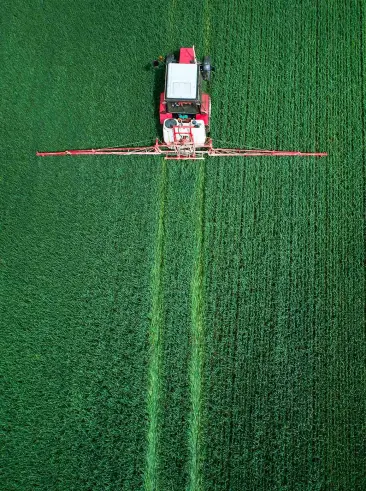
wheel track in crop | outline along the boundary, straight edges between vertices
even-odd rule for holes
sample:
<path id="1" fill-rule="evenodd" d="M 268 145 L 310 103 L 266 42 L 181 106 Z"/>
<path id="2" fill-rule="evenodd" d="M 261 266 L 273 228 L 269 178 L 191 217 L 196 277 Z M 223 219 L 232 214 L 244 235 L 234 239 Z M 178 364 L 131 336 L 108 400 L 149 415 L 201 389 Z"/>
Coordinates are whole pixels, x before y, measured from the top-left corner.
<path id="1" fill-rule="evenodd" d="M 162 160 L 161 176 L 159 186 L 159 210 L 154 265 L 153 265 L 151 285 L 152 297 L 151 320 L 149 338 L 150 348 L 149 383 L 147 401 L 148 424 L 146 466 L 144 479 L 145 483 L 145 489 L 148 491 L 154 491 L 158 489 L 158 476 L 159 460 L 158 456 L 159 436 L 159 413 L 161 374 L 162 339 L 163 317 L 163 289 L 162 280 L 164 237 L 164 226 L 165 206 L 167 187 L 167 176 L 166 161 Z"/>
<path id="2" fill-rule="evenodd" d="M 364 44 L 363 25 L 364 21 L 363 8 L 363 0 L 359 0 L 360 18 L 360 64 L 361 94 L 361 111 L 362 133 L 362 153 L 363 171 L 362 175 L 363 179 L 363 199 L 364 221 L 364 262 L 365 272 L 364 277 L 365 299 L 366 297 L 366 158 L 365 160 L 366 145 L 365 110 L 366 112 L 365 99 L 365 76 L 364 71 L 365 67 L 364 62 Z M 366 303 L 365 301 L 364 314 L 364 320 L 366 320 Z"/>
<path id="3" fill-rule="evenodd" d="M 164 387 L 166 375 L 165 370 L 169 368 L 171 362 L 164 357 L 168 354 L 163 346 L 162 330 L 167 312 L 164 306 L 165 301 L 165 270 L 163 264 L 168 252 L 165 245 L 165 216 L 175 209 L 176 205 L 169 211 L 164 203 L 168 199 L 168 176 L 165 162 L 162 171 L 159 194 L 160 205 L 155 250 L 155 261 L 153 266 L 151 287 L 152 295 L 152 303 L 150 337 L 150 354 L 148 404 L 148 423 L 147 448 L 145 475 L 145 490 L 152 491 L 168 486 L 167 476 L 163 468 L 170 451 L 160 448 L 164 441 L 163 432 L 167 431 L 161 412 L 164 397 L 164 412 L 170 403 Z M 190 393 L 190 410 L 188 416 L 188 467 L 187 486 L 192 491 L 198 491 L 203 488 L 202 477 L 203 448 L 202 441 L 202 384 L 204 331 L 203 310 L 204 301 L 203 286 L 203 256 L 205 163 L 199 162 L 192 205 L 195 209 L 194 217 L 195 223 L 191 225 L 194 230 L 193 255 L 192 253 L 193 266 L 190 289 L 191 303 L 191 334 L 190 359 L 187 373 Z M 210 28 L 210 9 L 209 0 L 206 0 L 203 7 L 203 38 L 202 43 L 206 54 L 209 50 Z M 170 38 L 174 39 L 175 31 L 172 27 L 176 2 L 173 0 L 168 13 Z M 183 265 L 178 269 L 182 270 Z"/>
<path id="4" fill-rule="evenodd" d="M 200 161 L 199 164 L 195 195 L 196 205 L 195 240 L 195 245 L 193 271 L 191 289 L 192 302 L 191 307 L 192 329 L 191 344 L 192 348 L 189 370 L 190 393 L 191 399 L 191 410 L 189 424 L 188 444 L 190 453 L 189 474 L 189 491 L 199 491 L 204 489 L 202 471 L 203 455 L 202 428 L 203 374 L 204 350 L 204 243 L 205 185 L 205 161 Z M 203 8 L 203 46 L 205 55 L 209 53 L 210 37 L 210 27 L 211 21 L 209 0 L 205 0 Z"/>
<path id="5" fill-rule="evenodd" d="M 244 223 L 245 201 L 243 199 L 240 209 L 238 220 L 240 224 L 239 227 L 239 247 L 237 271 L 236 283 L 235 302 L 235 317 L 233 337 L 233 346 L 231 363 L 233 368 L 231 375 L 231 392 L 230 396 L 231 400 L 231 408 L 235 407 L 237 392 L 235 389 L 237 372 L 236 367 L 238 351 L 238 341 L 240 325 L 239 326 L 240 310 L 240 299 L 242 276 L 244 267 L 243 260 L 241 253 L 241 246 L 244 230 Z M 229 448 L 228 455 L 228 464 L 227 479 L 229 483 L 231 482 L 232 470 L 232 458 L 233 448 L 232 448 L 234 432 L 234 419 L 232 415 L 230 422 L 229 429 L 228 444 Z M 245 174 L 245 167 L 243 167 L 240 181 L 241 183 L 240 192 L 240 196 L 242 196 L 244 190 Z"/>
<path id="6" fill-rule="evenodd" d="M 203 489 L 202 476 L 202 396 L 203 360 L 204 326 L 204 315 L 203 270 L 204 206 L 205 164 L 202 160 L 199 165 L 196 188 L 196 212 L 195 235 L 196 233 L 195 255 L 191 288 L 192 302 L 191 310 L 192 320 L 192 336 L 191 340 L 192 346 L 191 360 L 189 370 L 189 374 L 191 397 L 191 410 L 189 426 L 189 448 L 190 454 L 189 491 L 198 491 Z"/>

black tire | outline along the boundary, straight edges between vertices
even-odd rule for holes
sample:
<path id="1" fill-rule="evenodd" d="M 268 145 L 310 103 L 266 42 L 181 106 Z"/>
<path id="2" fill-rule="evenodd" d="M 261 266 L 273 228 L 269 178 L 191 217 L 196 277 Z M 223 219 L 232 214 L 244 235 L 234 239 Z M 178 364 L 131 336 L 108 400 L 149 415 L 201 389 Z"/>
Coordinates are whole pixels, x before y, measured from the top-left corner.
<path id="1" fill-rule="evenodd" d="M 171 53 L 166 56 L 166 64 L 172 63 L 176 63 L 176 60 L 173 53 Z"/>
<path id="2" fill-rule="evenodd" d="M 203 65 L 205 68 L 205 65 L 211 66 L 211 57 L 209 56 L 205 56 L 203 60 Z"/>
<path id="3" fill-rule="evenodd" d="M 210 81 L 212 68 L 211 63 L 211 57 L 209 56 L 205 56 L 203 60 L 202 67 L 202 75 L 204 80 L 206 81 Z"/>

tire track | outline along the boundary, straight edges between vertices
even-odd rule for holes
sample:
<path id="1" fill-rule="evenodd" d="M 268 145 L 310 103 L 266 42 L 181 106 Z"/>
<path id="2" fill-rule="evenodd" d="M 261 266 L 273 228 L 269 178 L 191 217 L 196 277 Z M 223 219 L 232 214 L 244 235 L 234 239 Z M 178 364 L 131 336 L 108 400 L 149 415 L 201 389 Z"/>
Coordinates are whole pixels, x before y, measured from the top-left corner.
<path id="1" fill-rule="evenodd" d="M 360 68 L 361 90 L 361 113 L 362 135 L 362 157 L 363 165 L 362 169 L 363 187 L 363 199 L 364 221 L 364 260 L 365 272 L 364 277 L 365 299 L 366 297 L 366 160 L 365 156 L 366 148 L 366 131 L 365 112 L 366 108 L 365 103 L 365 94 L 364 90 L 365 86 L 364 57 L 364 40 L 363 27 L 364 23 L 363 6 L 363 2 L 364 1 L 360 0 L 359 4 L 360 26 Z M 364 312 L 364 320 L 366 320 L 366 303 L 365 301 Z"/>
<path id="2" fill-rule="evenodd" d="M 159 192 L 159 211 L 154 266 L 153 264 L 151 285 L 152 299 L 151 320 L 149 337 L 150 349 L 149 384 L 147 402 L 148 423 L 147 444 L 146 467 L 144 479 L 146 491 L 154 491 L 158 489 L 158 475 L 159 459 L 158 455 L 159 437 L 159 407 L 160 397 L 161 375 L 162 338 L 163 316 L 163 292 L 162 277 L 163 261 L 164 239 L 164 226 L 165 206 L 167 187 L 167 176 L 166 161 L 162 159 L 162 165 Z"/>
<path id="3" fill-rule="evenodd" d="M 191 412 L 190 416 L 188 441 L 190 457 L 189 476 L 189 483 L 188 490 L 197 491 L 204 489 L 202 473 L 203 452 L 202 437 L 202 404 L 203 396 L 202 392 L 204 347 L 204 294 L 203 290 L 204 272 L 204 213 L 205 161 L 200 161 L 196 191 L 197 215 L 195 226 L 196 242 L 195 258 L 193 266 L 193 273 L 191 289 L 192 295 L 192 336 L 191 340 L 192 344 L 191 362 L 189 369 L 189 375 L 191 395 Z M 203 41 L 204 53 L 209 53 L 210 35 L 210 17 L 209 0 L 205 0 L 203 8 Z"/>
<path id="4" fill-rule="evenodd" d="M 203 281 L 204 273 L 203 268 L 204 204 L 205 166 L 204 160 L 200 162 L 196 191 L 197 215 L 195 226 L 196 239 L 195 256 L 191 288 L 192 296 L 192 305 L 191 309 L 192 319 L 192 348 L 191 361 L 189 369 L 189 374 L 191 394 L 191 409 L 189 429 L 189 446 L 190 458 L 189 485 L 188 489 L 191 491 L 198 491 L 203 489 L 202 474 L 202 463 L 203 459 L 202 450 L 202 387 L 203 365 L 204 323 L 204 304 Z"/>

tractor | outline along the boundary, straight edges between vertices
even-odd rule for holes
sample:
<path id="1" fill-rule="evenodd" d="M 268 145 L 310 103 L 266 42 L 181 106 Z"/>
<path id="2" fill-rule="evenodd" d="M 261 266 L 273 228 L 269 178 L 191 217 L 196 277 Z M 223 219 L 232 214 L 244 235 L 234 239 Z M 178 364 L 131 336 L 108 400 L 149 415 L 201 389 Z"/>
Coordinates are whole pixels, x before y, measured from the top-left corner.
<path id="1" fill-rule="evenodd" d="M 204 81 L 210 81 L 211 74 L 214 70 L 209 56 L 205 56 L 202 63 L 197 60 L 194 47 L 190 48 L 181 48 L 179 54 L 179 61 L 176 60 L 174 54 L 170 54 L 166 57 L 165 90 L 160 95 L 159 114 L 160 122 L 163 126 L 163 135 L 164 141 L 167 146 L 185 144 L 187 153 L 191 153 L 191 146 L 200 147 L 205 145 L 209 129 L 211 110 L 211 100 L 209 94 L 203 92 L 202 86 Z"/>
<path id="2" fill-rule="evenodd" d="M 161 56 L 152 63 L 155 68 L 165 67 L 165 90 L 160 94 L 159 113 L 159 120 L 163 127 L 163 143 L 156 137 L 155 144 L 142 147 L 133 146 L 125 147 L 114 147 L 80 150 L 81 149 L 46 152 L 37 152 L 37 156 L 116 155 L 146 155 L 165 156 L 165 159 L 174 160 L 195 160 L 202 159 L 206 156 L 213 157 L 222 157 L 299 156 L 303 157 L 308 156 L 320 157 L 328 155 L 324 152 L 311 152 L 233 148 L 216 148 L 208 135 L 211 115 L 211 100 L 209 95 L 202 91 L 203 83 L 210 81 L 212 72 L 216 69 L 211 65 L 210 56 L 205 56 L 202 62 L 197 60 L 194 46 L 190 47 L 181 47 L 179 53 L 179 61 L 175 58 L 174 54 L 170 54 L 165 57 Z"/>

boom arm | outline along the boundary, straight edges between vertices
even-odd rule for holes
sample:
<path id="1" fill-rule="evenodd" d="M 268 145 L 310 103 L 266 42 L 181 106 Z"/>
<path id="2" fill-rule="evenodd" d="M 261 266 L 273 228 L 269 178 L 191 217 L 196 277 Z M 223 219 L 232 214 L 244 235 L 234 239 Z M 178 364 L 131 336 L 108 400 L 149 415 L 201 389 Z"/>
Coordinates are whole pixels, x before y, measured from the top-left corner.
<path id="1" fill-rule="evenodd" d="M 36 155 L 41 157 L 52 156 L 64 156 L 68 155 L 72 156 L 81 155 L 164 155 L 166 159 L 192 160 L 201 159 L 206 155 L 210 157 L 250 157 L 275 156 L 290 157 L 294 156 L 307 157 L 311 156 L 316 157 L 321 157 L 329 155 L 324 152 L 311 152 L 289 151 L 272 150 L 229 148 L 213 148 L 210 138 L 206 144 L 198 148 L 190 146 L 188 150 L 184 143 L 168 145 L 161 143 L 156 139 L 155 145 L 142 147 L 111 147 L 95 149 L 77 150 L 79 149 L 53 152 L 37 152 Z"/>

